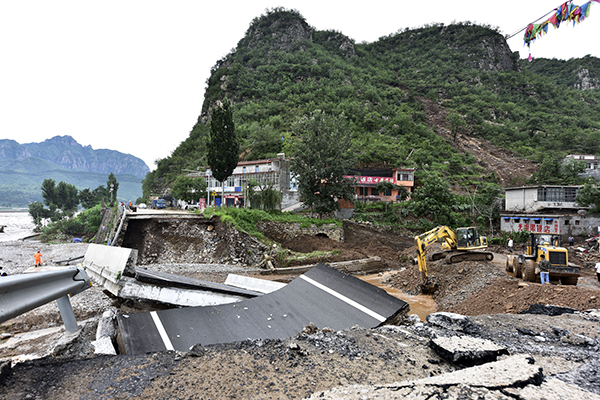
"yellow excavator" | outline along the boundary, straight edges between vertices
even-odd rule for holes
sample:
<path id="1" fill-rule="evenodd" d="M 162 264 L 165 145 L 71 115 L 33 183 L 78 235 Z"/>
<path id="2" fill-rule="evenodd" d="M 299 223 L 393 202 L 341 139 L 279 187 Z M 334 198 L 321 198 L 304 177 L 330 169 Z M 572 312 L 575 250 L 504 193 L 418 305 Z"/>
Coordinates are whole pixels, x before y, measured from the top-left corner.
<path id="1" fill-rule="evenodd" d="M 426 247 L 439 240 L 443 240 L 442 247 L 444 251 L 431 254 L 428 258 L 430 261 L 434 261 L 444 259 L 450 264 L 466 261 L 491 261 L 494 257 L 492 252 L 476 252 L 472 250 L 487 249 L 487 237 L 479 235 L 476 227 L 457 228 L 456 232 L 447 226 L 439 226 L 431 230 L 415 237 L 417 253 L 417 258 L 413 260 L 413 264 L 418 264 L 422 279 L 421 290 L 424 293 L 433 293 L 437 288 L 437 284 L 429 279 L 427 272 L 425 251 Z"/>

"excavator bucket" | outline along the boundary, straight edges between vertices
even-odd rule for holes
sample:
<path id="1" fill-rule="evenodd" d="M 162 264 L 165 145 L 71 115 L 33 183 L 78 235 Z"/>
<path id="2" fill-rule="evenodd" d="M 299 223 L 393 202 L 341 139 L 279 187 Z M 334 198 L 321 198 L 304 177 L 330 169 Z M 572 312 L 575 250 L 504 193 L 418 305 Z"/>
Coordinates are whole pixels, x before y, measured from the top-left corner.
<path id="1" fill-rule="evenodd" d="M 420 286 L 420 290 L 422 294 L 432 294 L 436 292 L 439 286 L 439 284 L 432 279 L 428 279 L 427 281 L 423 282 Z"/>

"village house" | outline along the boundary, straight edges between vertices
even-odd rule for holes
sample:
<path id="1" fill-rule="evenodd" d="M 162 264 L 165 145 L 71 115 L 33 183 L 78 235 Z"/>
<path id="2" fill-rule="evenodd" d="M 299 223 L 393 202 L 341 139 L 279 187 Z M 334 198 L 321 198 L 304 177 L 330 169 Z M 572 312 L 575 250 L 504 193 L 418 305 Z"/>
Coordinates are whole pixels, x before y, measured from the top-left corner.
<path id="1" fill-rule="evenodd" d="M 581 207 L 576 202 L 577 193 L 583 186 L 538 185 L 530 186 L 513 187 L 505 189 L 505 211 L 501 213 L 501 230 L 508 232 L 519 232 L 523 231 L 537 233 L 559 234 L 564 238 L 571 235 L 594 235 L 598 233 L 598 227 L 600 223 L 600 218 L 590 216 L 587 211 L 589 207 Z"/>

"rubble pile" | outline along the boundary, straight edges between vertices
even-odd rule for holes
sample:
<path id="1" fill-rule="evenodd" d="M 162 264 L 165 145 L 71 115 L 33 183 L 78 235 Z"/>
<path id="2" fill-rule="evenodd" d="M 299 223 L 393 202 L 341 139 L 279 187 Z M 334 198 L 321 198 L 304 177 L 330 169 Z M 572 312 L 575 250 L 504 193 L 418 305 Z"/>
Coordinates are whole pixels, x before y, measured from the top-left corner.
<path id="1" fill-rule="evenodd" d="M 228 227 L 217 219 L 206 220 L 194 219 L 175 219 L 167 220 L 131 221 L 128 229 L 136 234 L 127 235 L 123 242 L 123 247 L 138 248 L 138 265 L 186 263 L 225 264 L 231 264 L 253 266 L 261 263 L 261 255 L 269 250 L 268 247 L 251 236 L 236 229 Z"/>

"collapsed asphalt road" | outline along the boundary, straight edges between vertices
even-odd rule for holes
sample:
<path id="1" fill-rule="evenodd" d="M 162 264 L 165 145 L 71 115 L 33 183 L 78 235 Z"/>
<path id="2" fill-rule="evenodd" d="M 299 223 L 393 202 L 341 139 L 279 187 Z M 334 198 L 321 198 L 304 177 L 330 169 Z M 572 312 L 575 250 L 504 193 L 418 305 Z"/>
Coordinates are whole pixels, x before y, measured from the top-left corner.
<path id="1" fill-rule="evenodd" d="M 288 399 L 309 397 L 333 399 L 350 398 L 441 398 L 480 399 L 495 398 L 518 399 L 559 398 L 600 399 L 600 351 L 599 311 L 580 312 L 539 306 L 532 311 L 553 314 L 568 311 L 560 315 L 526 314 L 508 314 L 468 317 L 447 313 L 432 314 L 424 324 L 413 319 L 400 326 L 385 326 L 370 330 L 357 327 L 339 332 L 309 326 L 293 338 L 278 340 L 257 340 L 193 348 L 188 353 L 164 352 L 135 356 L 103 356 L 62 360 L 50 357 L 18 364 L 8 371 L 0 390 L 0 399 L 110 399 L 129 398 L 184 399 L 261 398 Z"/>

